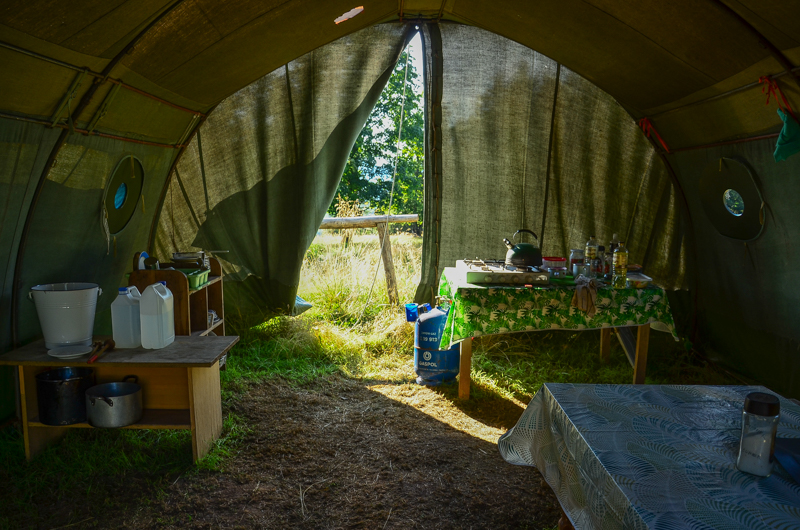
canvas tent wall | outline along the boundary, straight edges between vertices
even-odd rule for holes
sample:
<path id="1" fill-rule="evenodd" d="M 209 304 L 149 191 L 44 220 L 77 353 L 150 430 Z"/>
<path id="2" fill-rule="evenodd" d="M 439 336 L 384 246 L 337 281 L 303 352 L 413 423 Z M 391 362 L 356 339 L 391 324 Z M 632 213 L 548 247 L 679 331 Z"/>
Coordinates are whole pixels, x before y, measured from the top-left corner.
<path id="1" fill-rule="evenodd" d="M 618 102 L 633 120 L 648 116 L 671 152 L 657 146 L 649 156 L 630 132 L 622 134 L 641 160 L 652 158 L 653 184 L 673 218 L 665 222 L 658 208 L 641 234 L 666 236 L 665 248 L 683 249 L 685 268 L 663 268 L 662 280 L 691 288 L 695 272 L 699 338 L 729 364 L 781 392 L 800 394 L 796 298 L 799 290 L 790 280 L 799 226 L 791 199 L 796 193 L 797 157 L 776 165 L 770 158 L 774 139 L 709 147 L 705 145 L 776 133 L 781 124 L 773 106 L 766 107 L 758 78 L 773 75 L 790 101 L 797 101 L 796 69 L 800 61 L 800 10 L 796 1 L 714 0 L 641 3 L 617 0 L 543 2 L 458 0 L 365 0 L 362 14 L 337 26 L 332 20 L 355 6 L 342 1 L 218 2 L 211 0 L 134 0 L 62 2 L 55 0 L 9 0 L 0 7 L 0 63 L 5 74 L 0 82 L 0 175 L 2 290 L 0 321 L 3 351 L 38 334 L 33 309 L 21 300 L 30 285 L 66 278 L 90 278 L 112 289 L 122 282 L 131 252 L 168 240 L 163 212 L 169 212 L 170 198 L 183 191 L 172 173 L 199 156 L 197 131 L 202 123 L 214 124 L 214 107 L 253 83 L 267 83 L 271 73 L 323 46 L 381 22 L 399 21 L 461 23 L 500 35 L 537 52 L 532 61 L 557 63 L 565 74 L 558 83 L 583 83 L 578 75 Z M 746 244 L 721 235 L 707 219 L 698 188 L 704 168 L 723 157 L 742 157 L 757 176 L 767 207 L 762 235 Z M 100 206 L 110 171 L 126 155 L 140 159 L 147 173 L 142 203 L 125 229 L 107 243 L 101 229 Z M 348 108 L 318 108 L 338 116 L 321 133 L 357 114 L 381 79 L 380 61 L 366 65 Z M 429 97 L 428 120 L 432 127 L 446 125 L 447 88 L 441 84 L 449 70 L 444 55 L 430 57 L 426 76 L 442 98 L 442 109 Z M 548 189 L 548 217 L 569 205 L 554 198 L 557 188 Z M 575 227 L 569 233 L 553 237 L 559 251 L 586 227 Z M 449 178 L 431 165 L 427 193 L 436 194 L 436 178 Z M 443 29 L 442 47 L 452 45 L 461 29 Z M 308 238 L 298 237 L 290 261 L 296 262 Z M 107 306 L 101 304 L 98 327 L 108 326 Z M 207 206 L 193 188 L 184 201 Z M 387 63 L 399 44 L 382 45 Z M 569 109 L 558 110 L 554 124 L 569 117 Z M 484 66 L 481 79 L 488 80 L 498 73 Z M 549 149 L 551 168 L 559 168 L 559 157 Z M 307 86 L 323 85 L 337 81 L 320 77 Z M 441 152 L 441 171 L 448 167 L 447 154 Z M 502 105 L 494 107 L 493 116 L 504 117 Z M 202 170 L 191 169 L 193 187 Z M 358 128 L 351 122 L 343 142 Z M 621 123 L 615 110 L 605 118 Z M 309 204 L 324 202 L 324 192 Z M 540 86 L 555 81 L 542 76 Z M 458 49 L 444 52 L 453 60 Z M 273 102 L 255 105 L 265 111 Z"/>

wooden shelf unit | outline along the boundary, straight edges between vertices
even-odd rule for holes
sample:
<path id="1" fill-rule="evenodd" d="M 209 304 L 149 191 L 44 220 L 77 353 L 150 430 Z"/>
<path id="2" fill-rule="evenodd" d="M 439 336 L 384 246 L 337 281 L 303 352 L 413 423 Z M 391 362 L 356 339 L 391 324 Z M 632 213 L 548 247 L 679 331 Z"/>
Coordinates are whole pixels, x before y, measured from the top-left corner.
<path id="1" fill-rule="evenodd" d="M 70 360 L 49 357 L 43 339 L 0 356 L 0 365 L 18 366 L 23 432 L 26 457 L 30 460 L 50 444 L 58 440 L 71 428 L 95 428 L 85 422 L 61 426 L 46 425 L 40 422 L 35 377 L 38 373 L 60 366 L 85 367 L 93 369 L 97 384 L 120 381 L 127 375 L 136 375 L 142 388 L 143 416 L 139 422 L 122 428 L 129 429 L 178 429 L 191 431 L 193 456 L 195 461 L 207 454 L 222 431 L 220 375 L 220 361 L 238 341 L 238 337 L 179 337 L 164 349 L 150 350 L 139 348 L 114 350 L 91 364 L 87 364 L 88 356 Z M 94 337 L 100 341 L 108 337 Z"/>
<path id="2" fill-rule="evenodd" d="M 136 286 L 141 293 L 149 285 L 160 281 L 165 281 L 173 296 L 175 319 L 175 335 L 206 336 L 213 330 L 215 334 L 221 336 L 225 336 L 223 284 L 222 280 L 223 274 L 220 262 L 215 257 L 209 257 L 210 273 L 208 282 L 195 289 L 190 289 L 187 277 L 183 272 L 176 270 L 138 270 L 131 273 L 129 279 L 129 286 Z M 209 327 L 208 323 L 208 310 L 214 310 L 220 319 Z"/>

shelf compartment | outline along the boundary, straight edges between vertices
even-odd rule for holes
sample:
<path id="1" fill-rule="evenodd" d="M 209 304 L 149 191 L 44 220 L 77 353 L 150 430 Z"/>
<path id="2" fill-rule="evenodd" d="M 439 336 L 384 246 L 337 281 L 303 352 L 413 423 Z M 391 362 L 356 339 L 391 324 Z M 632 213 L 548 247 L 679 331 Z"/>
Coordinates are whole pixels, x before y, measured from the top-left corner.
<path id="1" fill-rule="evenodd" d="M 194 294 L 202 290 L 207 287 L 216 283 L 220 281 L 222 277 L 220 276 L 210 276 L 208 281 L 202 284 L 195 288 L 189 288 L 190 295 Z"/>
<path id="2" fill-rule="evenodd" d="M 210 332 L 222 325 L 224 319 L 221 319 L 216 322 L 212 324 L 210 328 L 202 330 L 198 330 L 191 333 L 191 337 L 203 336 L 207 336 L 209 332 Z"/>
<path id="3" fill-rule="evenodd" d="M 190 411 L 187 409 L 145 409 L 140 422 L 124 427 L 120 428 L 124 429 L 191 429 Z M 28 427 L 59 428 L 95 428 L 86 422 L 69 425 L 46 425 L 39 422 L 38 415 L 28 423 Z"/>

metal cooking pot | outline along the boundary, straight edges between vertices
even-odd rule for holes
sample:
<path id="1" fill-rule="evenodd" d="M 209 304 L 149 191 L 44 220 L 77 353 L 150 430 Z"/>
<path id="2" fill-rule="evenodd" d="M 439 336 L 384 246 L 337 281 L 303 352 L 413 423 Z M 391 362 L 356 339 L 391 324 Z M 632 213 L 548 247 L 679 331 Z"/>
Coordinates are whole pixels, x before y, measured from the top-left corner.
<path id="1" fill-rule="evenodd" d="M 142 416 L 142 396 L 141 387 L 138 383 L 138 377 L 130 375 L 123 378 L 122 382 L 107 383 L 94 386 L 86 391 L 85 400 L 89 424 L 94 427 L 109 428 L 123 427 L 138 422 Z M 134 382 L 127 382 L 130 378 Z"/>
<path id="2" fill-rule="evenodd" d="M 86 421 L 88 416 L 84 400 L 84 392 L 95 384 L 94 372 L 91 368 L 64 367 L 39 373 L 35 375 L 39 417 L 41 423 L 47 425 L 69 425 Z"/>
<path id="3" fill-rule="evenodd" d="M 514 244 L 504 237 L 503 241 L 508 249 L 505 260 L 505 264 L 509 266 L 521 267 L 542 266 L 542 257 L 541 250 L 535 245 L 528 243 L 520 243 Z M 526 229 L 519 229 L 512 237 L 513 240 L 519 233 L 523 232 L 531 234 L 537 240 L 539 239 L 533 231 Z"/>

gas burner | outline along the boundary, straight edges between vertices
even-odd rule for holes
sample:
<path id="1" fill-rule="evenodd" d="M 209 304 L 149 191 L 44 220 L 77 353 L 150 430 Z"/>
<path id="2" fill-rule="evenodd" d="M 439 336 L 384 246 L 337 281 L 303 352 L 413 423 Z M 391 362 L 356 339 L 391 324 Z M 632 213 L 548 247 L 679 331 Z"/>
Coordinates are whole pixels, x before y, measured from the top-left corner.
<path id="1" fill-rule="evenodd" d="M 484 260 L 476 259 L 457 260 L 456 268 L 465 272 L 467 282 L 477 284 L 488 284 L 545 285 L 549 284 L 549 273 L 536 267 L 515 267 L 506 265 L 504 260 Z"/>

